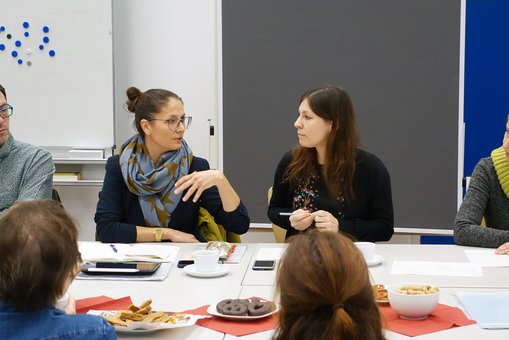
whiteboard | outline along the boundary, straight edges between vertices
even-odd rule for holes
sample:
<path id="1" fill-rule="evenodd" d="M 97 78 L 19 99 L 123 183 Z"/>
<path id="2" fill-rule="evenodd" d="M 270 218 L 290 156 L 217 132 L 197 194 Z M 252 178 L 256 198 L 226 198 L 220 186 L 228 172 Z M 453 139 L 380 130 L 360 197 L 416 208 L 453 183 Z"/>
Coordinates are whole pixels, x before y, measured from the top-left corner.
<path id="1" fill-rule="evenodd" d="M 10 120 L 11 132 L 16 139 L 42 146 L 97 148 L 111 147 L 114 143 L 113 58 L 112 35 L 112 8 L 111 1 L 99 0 L 18 0 L 14 1 L 0 0 L 0 31 L 3 25 L 4 30 L 0 32 L 0 83 L 7 89 L 7 102 L 14 107 L 14 113 Z M 56 53 L 52 58 L 48 53 L 51 49 Z M 46 34 L 42 29 L 46 26 L 50 29 Z M 17 51 L 18 57 L 11 56 L 13 51 Z M 43 42 L 44 37 L 49 39 L 48 43 Z M 16 46 L 16 41 L 20 42 L 22 46 Z M 28 22 L 28 28 L 22 25 Z M 7 34 L 12 35 L 9 40 Z"/>

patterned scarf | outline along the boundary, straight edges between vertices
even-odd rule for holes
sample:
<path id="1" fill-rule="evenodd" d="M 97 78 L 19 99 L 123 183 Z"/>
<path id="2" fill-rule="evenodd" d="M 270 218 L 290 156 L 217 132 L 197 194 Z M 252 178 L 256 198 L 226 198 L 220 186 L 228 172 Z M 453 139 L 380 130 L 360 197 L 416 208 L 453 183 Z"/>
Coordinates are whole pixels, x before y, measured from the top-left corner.
<path id="1" fill-rule="evenodd" d="M 188 174 L 193 155 L 186 142 L 182 139 L 182 148 L 164 153 L 156 165 L 153 164 L 143 139 L 140 135 L 134 135 L 121 146 L 120 151 L 120 165 L 122 174 L 129 191 L 135 194 L 139 197 L 140 204 L 145 220 L 147 226 L 154 226 L 167 227 L 169 221 L 172 213 L 181 199 L 182 193 L 174 194 L 175 184 L 179 178 Z"/>
<path id="2" fill-rule="evenodd" d="M 491 156 L 494 167 L 496 171 L 499 182 L 505 194 L 509 199 L 509 165 L 505 157 L 505 151 L 503 146 L 492 151 Z"/>

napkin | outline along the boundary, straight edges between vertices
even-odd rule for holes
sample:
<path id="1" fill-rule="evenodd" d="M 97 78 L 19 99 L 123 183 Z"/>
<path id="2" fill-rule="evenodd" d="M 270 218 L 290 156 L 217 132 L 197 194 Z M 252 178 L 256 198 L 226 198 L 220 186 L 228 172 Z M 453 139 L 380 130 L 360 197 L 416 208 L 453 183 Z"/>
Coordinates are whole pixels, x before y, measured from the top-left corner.
<path id="1" fill-rule="evenodd" d="M 278 323 L 278 318 L 276 314 L 262 319 L 249 321 L 233 321 L 214 316 L 211 318 L 197 320 L 196 324 L 220 332 L 229 334 L 237 337 L 274 329 Z M 206 305 L 195 309 L 183 311 L 182 313 L 198 315 L 208 315 L 207 310 L 210 305 Z"/>
<path id="2" fill-rule="evenodd" d="M 469 320 L 460 309 L 446 305 L 438 304 L 435 310 L 424 320 L 409 320 L 401 319 L 398 313 L 389 306 L 379 306 L 379 310 L 383 316 L 384 321 L 384 328 L 388 330 L 409 336 L 417 336 L 440 331 L 454 327 L 467 326 L 465 325 L 475 324 L 475 321 Z"/>
<path id="3" fill-rule="evenodd" d="M 76 314 L 86 314 L 90 310 L 126 310 L 132 304 L 132 300 L 129 296 L 117 299 L 113 299 L 113 298 L 102 295 L 102 296 L 93 297 L 76 300 Z"/>

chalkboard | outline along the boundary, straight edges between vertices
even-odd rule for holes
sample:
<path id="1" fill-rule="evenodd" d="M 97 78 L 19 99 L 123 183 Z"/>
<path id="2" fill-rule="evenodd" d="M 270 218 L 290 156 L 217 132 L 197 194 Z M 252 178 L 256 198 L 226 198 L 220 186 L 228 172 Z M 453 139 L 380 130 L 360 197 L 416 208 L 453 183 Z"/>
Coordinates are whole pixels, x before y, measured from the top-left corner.
<path id="1" fill-rule="evenodd" d="M 15 138 L 37 145 L 46 146 L 93 148 L 111 147 L 114 143 L 113 73 L 112 20 L 111 1 L 105 0 L 16 0 L 3 4 L 0 14 L 0 82 L 7 90 L 8 101 L 14 108 L 14 114 L 11 118 L 11 131 Z"/>
<path id="2" fill-rule="evenodd" d="M 293 0 L 223 0 L 222 5 L 224 171 L 237 190 L 249 210 L 252 222 L 266 223 L 267 189 L 273 182 L 274 171 L 282 155 L 298 142 L 293 124 L 296 118 L 299 97 L 307 88 L 326 83 L 341 85 L 352 95 L 363 148 L 381 158 L 391 174 L 396 227 L 406 227 L 451 229 L 456 211 L 458 180 L 458 119 L 461 0 L 448 1 L 436 0 L 419 1 L 397 0 L 376 1 L 360 0 L 297 1 Z"/>

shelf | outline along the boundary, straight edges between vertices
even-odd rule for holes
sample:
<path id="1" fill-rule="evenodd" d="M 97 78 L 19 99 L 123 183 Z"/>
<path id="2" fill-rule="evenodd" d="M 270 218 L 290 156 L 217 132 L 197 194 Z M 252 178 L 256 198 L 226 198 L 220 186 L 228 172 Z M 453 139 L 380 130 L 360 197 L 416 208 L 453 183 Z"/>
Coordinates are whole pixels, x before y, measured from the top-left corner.
<path id="1" fill-rule="evenodd" d="M 55 186 L 102 186 L 103 182 L 102 180 L 78 180 L 76 181 L 54 181 L 53 184 Z"/>
<path id="2" fill-rule="evenodd" d="M 107 160 L 108 159 L 85 159 L 65 158 L 54 158 L 53 160 L 54 164 L 106 164 Z"/>

